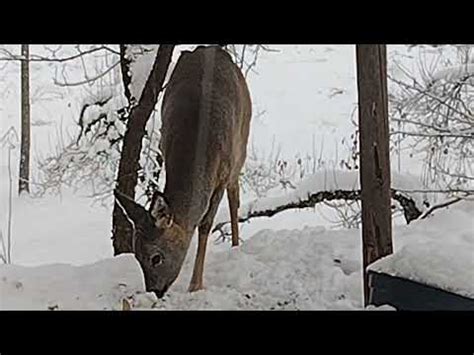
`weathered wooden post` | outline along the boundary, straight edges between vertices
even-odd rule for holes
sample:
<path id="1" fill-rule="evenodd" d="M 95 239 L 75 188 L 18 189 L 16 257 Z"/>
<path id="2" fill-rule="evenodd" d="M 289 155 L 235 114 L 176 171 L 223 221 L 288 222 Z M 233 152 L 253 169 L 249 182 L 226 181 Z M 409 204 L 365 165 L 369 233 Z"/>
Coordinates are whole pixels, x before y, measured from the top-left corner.
<path id="1" fill-rule="evenodd" d="M 392 242 L 390 178 L 389 134 L 388 111 L 386 49 L 386 45 L 356 45 L 356 51 L 358 84 L 359 106 L 360 158 L 360 171 L 362 214 L 363 267 L 364 301 L 366 306 L 370 299 L 368 281 L 366 269 L 373 262 L 393 252 Z"/>

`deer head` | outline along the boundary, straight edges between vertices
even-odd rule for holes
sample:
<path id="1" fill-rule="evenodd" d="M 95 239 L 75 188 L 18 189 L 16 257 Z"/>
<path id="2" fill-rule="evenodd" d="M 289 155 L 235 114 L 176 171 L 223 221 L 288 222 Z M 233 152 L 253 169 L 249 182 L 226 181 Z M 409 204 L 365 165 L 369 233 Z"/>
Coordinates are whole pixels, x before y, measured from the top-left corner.
<path id="1" fill-rule="evenodd" d="M 129 220 L 133 223 L 134 237 L 134 248 L 135 256 L 140 264 L 144 274 L 146 289 L 149 292 L 154 292 L 160 299 L 178 276 L 185 258 L 190 242 L 190 233 L 186 233 L 184 229 L 175 222 L 165 198 L 161 193 L 155 194 L 150 210 L 150 212 L 129 197 L 116 190 L 114 193 L 120 207 L 124 210 Z"/>

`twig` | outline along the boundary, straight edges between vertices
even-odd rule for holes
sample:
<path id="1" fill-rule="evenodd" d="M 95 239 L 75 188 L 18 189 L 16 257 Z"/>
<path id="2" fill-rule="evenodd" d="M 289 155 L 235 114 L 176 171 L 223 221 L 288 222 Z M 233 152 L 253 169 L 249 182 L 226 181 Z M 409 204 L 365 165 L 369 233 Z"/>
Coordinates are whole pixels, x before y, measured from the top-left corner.
<path id="1" fill-rule="evenodd" d="M 92 83 L 103 77 L 113 70 L 114 68 L 120 64 L 120 60 L 110 67 L 103 72 L 91 78 L 87 78 L 84 80 L 76 82 L 70 82 L 72 83 L 66 82 L 59 82 L 55 77 L 53 80 L 55 84 L 61 87 L 68 87 L 79 86 Z"/>
<path id="2" fill-rule="evenodd" d="M 59 58 L 50 58 L 37 55 L 32 55 L 27 61 L 34 62 L 65 62 L 69 61 L 74 60 L 83 56 L 89 54 L 99 51 L 105 50 L 118 55 L 120 53 L 107 46 L 103 45 L 104 46 L 95 47 L 90 49 L 86 51 L 81 51 L 77 54 L 65 57 Z M 16 55 L 5 49 L 0 50 L 5 53 L 9 57 L 0 57 L 0 61 L 21 61 L 26 59 L 20 55 Z"/>
<path id="3" fill-rule="evenodd" d="M 392 131 L 389 135 L 394 135 L 399 134 L 408 136 L 425 137 L 444 137 L 459 138 L 474 139 L 474 132 L 473 132 L 469 134 L 465 134 L 453 132 L 426 133 L 416 132 L 396 131 Z"/>
<path id="4" fill-rule="evenodd" d="M 474 194 L 474 190 L 466 189 L 416 189 L 400 189 L 397 191 L 404 193 L 441 193 L 446 194 L 453 193 L 457 193 Z"/>
<path id="5" fill-rule="evenodd" d="M 426 211 L 421 215 L 419 219 L 424 219 L 426 218 L 436 210 L 442 208 L 447 207 L 453 204 L 463 200 L 463 198 L 459 197 L 452 200 L 439 204 L 433 206 Z"/>

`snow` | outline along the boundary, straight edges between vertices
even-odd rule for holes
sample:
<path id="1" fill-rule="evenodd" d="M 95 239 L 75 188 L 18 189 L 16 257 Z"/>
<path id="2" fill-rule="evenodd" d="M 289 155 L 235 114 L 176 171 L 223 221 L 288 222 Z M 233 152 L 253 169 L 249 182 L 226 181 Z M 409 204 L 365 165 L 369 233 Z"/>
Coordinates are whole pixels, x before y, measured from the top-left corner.
<path id="1" fill-rule="evenodd" d="M 127 298 L 133 309 L 149 308 L 154 304 L 155 309 L 211 309 L 215 310 L 234 309 L 308 309 L 360 309 L 361 277 L 357 249 L 357 236 L 347 232 L 333 233 L 321 227 L 281 231 L 263 230 L 251 238 L 239 249 L 211 247 L 207 256 L 205 278 L 206 290 L 190 294 L 187 290 L 195 253 L 196 243 L 192 245 L 181 274 L 164 299 L 159 300 L 144 291 L 142 274 L 133 256 L 102 260 L 91 265 L 75 266 L 58 264 L 33 267 L 13 266 L 0 266 L 1 299 L 0 309 L 43 309 L 56 305 L 61 309 L 121 309 L 121 299 Z M 330 243 L 335 238 L 339 239 L 339 243 Z"/>
<path id="2" fill-rule="evenodd" d="M 474 201 L 462 201 L 454 208 L 442 212 L 426 221 L 416 222 L 411 229 L 406 229 L 402 238 L 395 239 L 395 253 L 376 262 L 369 267 L 370 270 L 415 281 L 420 283 L 438 288 L 467 297 L 474 298 L 474 222 L 472 218 L 472 213 L 474 209 Z"/>
<path id="3" fill-rule="evenodd" d="M 110 90 L 106 90 L 100 95 L 93 95 L 87 98 L 83 101 L 83 105 L 88 105 L 85 111 L 83 116 L 82 123 L 84 127 L 96 120 L 102 114 L 107 115 L 108 121 L 113 121 L 117 118 L 117 114 L 116 110 L 127 105 L 123 95 L 116 95 Z M 102 105 L 97 104 L 102 102 Z"/>
<path id="4" fill-rule="evenodd" d="M 135 292 L 144 290 L 144 284 L 139 264 L 133 255 L 123 255 L 112 259 L 107 259 L 88 265 L 78 267 L 65 264 L 57 264 L 34 267 L 27 267 L 15 265 L 3 265 L 0 269 L 0 309 L 17 310 L 45 310 L 53 308 L 60 310 L 122 310 L 122 299 L 132 297 Z"/>
<path id="5" fill-rule="evenodd" d="M 22 223 L 21 217 L 14 221 L 14 266 L 0 266 L 0 309 L 45 309 L 56 305 L 61 309 L 122 309 L 121 301 L 126 298 L 133 309 L 194 310 L 233 310 L 237 309 L 260 310 L 282 309 L 287 310 L 362 310 L 360 230 L 332 230 L 321 226 L 305 225 L 300 218 L 306 213 L 283 213 L 272 219 L 251 223 L 242 229 L 244 241 L 239 248 L 230 248 L 229 244 L 214 244 L 210 238 L 206 260 L 204 279 L 206 289 L 192 294 L 187 292 L 196 250 L 196 238 L 193 240 L 180 275 L 165 297 L 159 301 L 151 294 L 144 292 L 142 275 L 132 255 L 111 259 L 110 230 L 110 209 L 87 205 L 85 200 L 64 196 L 61 202 L 58 198 L 45 201 L 17 201 L 15 207 L 24 202 L 30 207 L 20 207 L 29 223 Z M 470 217 L 474 211 L 474 201 L 464 201 L 440 211 L 428 219 L 414 222 L 408 226 L 394 226 L 394 250 L 406 257 L 393 267 L 410 272 L 406 276 L 424 277 L 429 270 L 432 277 L 443 278 L 431 284 L 449 289 L 459 294 L 468 295 L 472 294 L 472 259 L 474 247 L 474 223 Z M 58 216 L 62 216 L 52 221 L 50 216 Z"/>
<path id="6" fill-rule="evenodd" d="M 91 200 L 80 196 L 73 196 L 71 192 L 63 192 L 61 196 L 36 199 L 26 197 L 14 199 L 12 208 L 13 212 L 12 228 L 13 242 L 13 248 L 12 259 L 15 264 L 30 266 L 35 266 L 48 263 L 63 263 L 78 265 L 95 262 L 103 258 L 111 258 L 112 254 L 110 237 L 111 225 L 111 212 L 109 208 L 105 208 L 98 204 L 93 205 Z M 7 223 L 7 201 L 2 200 L 0 206 L 0 228 L 5 231 Z M 8 196 L 5 189 L 4 196 Z"/>
<path id="7" fill-rule="evenodd" d="M 60 309 L 122 309 L 121 301 L 126 298 L 134 309 L 300 309 L 343 310 L 362 309 L 360 230 L 331 230 L 326 217 L 329 211 L 320 206 L 302 211 L 285 211 L 272 218 L 256 219 L 241 226 L 242 246 L 233 250 L 228 243 L 214 244 L 214 236 L 210 236 L 204 276 L 205 290 L 190 294 L 186 292 L 196 252 L 196 237 L 191 245 L 181 274 L 164 299 L 159 300 L 144 291 L 142 275 L 135 259 L 131 254 L 112 259 L 110 200 L 103 206 L 85 198 L 82 190 L 73 194 L 66 189 L 58 196 L 39 199 L 15 197 L 13 201 L 13 265 L 0 265 L 0 309 L 45 309 L 56 306 Z M 313 153 L 329 162 L 322 170 L 302 181 L 296 188 L 282 195 L 281 191 L 270 191 L 268 197 L 257 202 L 244 193 L 241 213 L 298 200 L 317 190 L 351 189 L 359 187 L 358 172 L 341 172 L 330 168 L 339 165 L 338 148 L 343 137 L 347 138 L 355 129 L 351 122 L 357 115 L 354 46 L 328 46 L 282 45 L 273 47 L 280 53 L 262 53 L 256 69 L 248 78 L 255 111 L 265 110 L 265 114 L 252 121 L 251 141 L 260 152 L 270 149 L 273 140 L 282 147 L 282 160 Z M 473 233 L 473 202 L 466 201 L 436 212 L 432 218 L 394 227 L 394 249 L 406 257 L 406 261 L 381 260 L 379 266 L 447 288 L 461 294 L 472 294 L 472 280 L 468 276 L 472 269 Z M 77 131 L 77 119 L 85 97 L 89 98 L 95 89 L 88 87 L 60 88 L 52 84 L 50 67 L 32 63 L 32 91 L 40 93 L 32 102 L 32 122 L 52 123 L 32 127 L 32 143 L 33 159 L 54 153 L 57 141 L 64 132 Z M 16 70 L 0 72 L 0 138 L 10 126 L 19 132 L 19 92 L 18 74 Z M 152 51 L 140 57 L 136 48 L 127 54 L 133 56 L 131 92 L 139 100 L 158 47 L 149 45 Z M 408 158 L 409 152 L 403 152 L 401 170 L 392 169 L 392 186 L 403 191 L 420 189 L 417 175 L 421 170 L 418 160 Z M 8 204 L 7 149 L 0 149 L 0 228 L 5 234 Z M 90 107 L 84 120 L 89 121 L 105 111 L 113 119 L 112 112 L 123 98 L 116 97 L 103 107 Z M 82 68 L 71 66 L 66 72 L 68 81 L 83 81 Z M 18 148 L 12 151 L 14 188 L 16 192 Z M 227 202 L 224 198 L 217 221 L 228 219 Z M 426 196 L 410 192 L 419 208 Z M 389 46 L 389 53 L 406 51 L 400 46 Z M 103 98 L 109 91 L 99 91 L 93 98 Z M 394 308 L 383 306 L 369 309 L 382 310 Z M 121 82 L 118 68 L 113 74 Z M 317 150 L 311 150 L 313 136 Z M 174 64 L 179 54 L 178 49 L 173 57 Z M 49 94 L 49 98 L 41 96 L 42 91 Z M 32 52 L 39 49 L 32 45 Z"/>
<path id="8" fill-rule="evenodd" d="M 433 76 L 433 81 L 438 81 L 445 80 L 443 81 L 454 83 L 462 79 L 467 79 L 467 81 L 470 85 L 474 85 L 474 63 L 469 63 L 471 64 L 467 64 L 459 66 L 452 66 L 441 69 L 436 72 Z"/>
<path id="9" fill-rule="evenodd" d="M 395 254 L 387 257 L 373 264 L 370 268 L 370 270 L 418 282 L 423 284 L 432 286 L 464 296 L 474 298 L 474 244 L 449 244 L 442 242 L 418 242 L 411 243 L 403 248 Z"/>
<path id="10" fill-rule="evenodd" d="M 127 59 L 131 60 L 129 76 L 131 76 L 131 81 L 129 85 L 129 89 L 132 97 L 138 102 L 139 102 L 143 90 L 154 63 L 159 46 L 160 45 L 127 45 L 126 54 Z"/>
<path id="11" fill-rule="evenodd" d="M 192 267 L 194 252 L 190 253 L 180 276 L 163 300 L 158 301 L 156 309 L 247 309 L 260 310 L 281 309 L 292 310 L 361 309 L 361 285 L 360 258 L 357 248 L 358 241 L 357 233 L 345 231 L 337 232 L 328 231 L 322 227 L 308 227 L 296 230 L 262 230 L 250 238 L 239 249 L 228 249 L 209 253 L 206 260 L 205 282 L 206 290 L 191 294 L 186 292 Z"/>
<path id="12" fill-rule="evenodd" d="M 366 310 L 383 311 L 393 311 L 397 309 L 393 307 L 388 305 L 383 305 L 378 307 L 376 306 L 370 305 L 366 307 Z"/>

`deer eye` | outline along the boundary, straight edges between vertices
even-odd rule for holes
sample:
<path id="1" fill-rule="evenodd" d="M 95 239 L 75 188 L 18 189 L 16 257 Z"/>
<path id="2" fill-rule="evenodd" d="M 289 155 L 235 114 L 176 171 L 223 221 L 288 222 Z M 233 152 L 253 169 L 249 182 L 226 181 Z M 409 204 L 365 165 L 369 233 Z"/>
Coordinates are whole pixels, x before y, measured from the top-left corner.
<path id="1" fill-rule="evenodd" d="M 150 260 L 153 267 L 156 267 L 164 262 L 164 257 L 161 253 L 157 253 L 153 255 Z"/>

